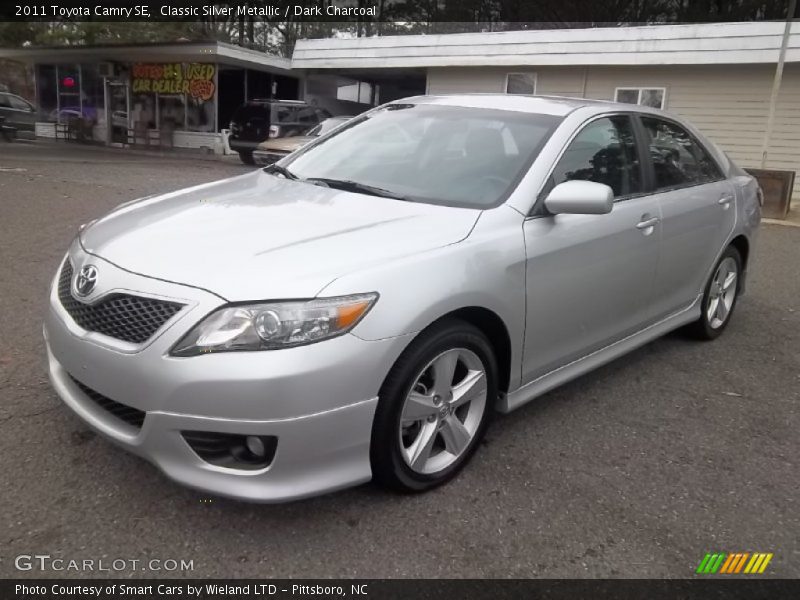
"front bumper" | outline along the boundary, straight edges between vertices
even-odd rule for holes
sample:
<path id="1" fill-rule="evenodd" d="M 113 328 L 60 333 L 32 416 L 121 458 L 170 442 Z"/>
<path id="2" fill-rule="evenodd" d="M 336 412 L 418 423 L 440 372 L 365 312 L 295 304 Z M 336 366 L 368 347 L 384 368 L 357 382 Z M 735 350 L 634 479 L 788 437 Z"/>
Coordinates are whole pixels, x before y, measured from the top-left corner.
<path id="1" fill-rule="evenodd" d="M 278 502 L 306 497 L 362 483 L 371 478 L 369 447 L 373 417 L 382 380 L 408 341 L 407 336 L 368 342 L 350 334 L 312 345 L 276 351 L 219 353 L 187 358 L 169 357 L 169 349 L 206 313 L 225 302 L 211 293 L 124 272 L 96 257 L 90 257 L 108 283 L 125 277 L 125 289 L 182 300 L 187 308 L 140 347 L 135 347 L 98 334 L 81 330 L 62 307 L 53 288 L 44 327 L 51 384 L 67 406 L 96 431 L 122 447 L 150 461 L 175 481 L 213 494 L 260 502 Z M 184 439 L 180 431 L 202 431 L 278 437 L 276 454 L 266 469 L 250 470 L 217 466 L 201 459 Z M 75 380 L 108 398 L 147 413 L 140 429 L 118 419 L 79 388 Z M 89 257 L 73 246 L 71 257 L 77 268 Z M 99 293 L 111 293 L 121 288 L 111 288 Z"/>

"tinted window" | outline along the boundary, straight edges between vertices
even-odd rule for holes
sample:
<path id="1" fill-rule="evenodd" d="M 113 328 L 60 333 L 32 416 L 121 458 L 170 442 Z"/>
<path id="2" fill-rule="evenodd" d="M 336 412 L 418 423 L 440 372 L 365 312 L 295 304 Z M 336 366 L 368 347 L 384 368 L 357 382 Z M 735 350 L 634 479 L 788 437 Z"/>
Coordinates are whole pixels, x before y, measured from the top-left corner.
<path id="1" fill-rule="evenodd" d="M 272 122 L 279 124 L 294 124 L 298 122 L 301 108 L 296 106 L 278 105 L 273 106 L 273 117 Z M 307 112 L 310 109 L 306 108 Z"/>
<path id="2" fill-rule="evenodd" d="M 298 110 L 295 117 L 298 123 L 310 126 L 316 125 L 319 122 L 317 110 L 312 107 L 303 107 Z"/>
<path id="3" fill-rule="evenodd" d="M 27 102 L 15 96 L 8 96 L 8 100 L 10 104 L 11 108 L 31 112 L 33 107 Z"/>
<path id="4" fill-rule="evenodd" d="M 395 104 L 348 122 L 324 141 L 300 151 L 286 166 L 300 178 L 330 178 L 353 181 L 385 189 L 414 201 L 483 208 L 498 205 L 529 165 L 560 120 L 553 116 L 510 111 L 434 105 Z"/>
<path id="5" fill-rule="evenodd" d="M 5 94 L 0 94 L 0 108 L 9 108 L 10 106 L 9 96 Z"/>
<path id="6" fill-rule="evenodd" d="M 568 180 L 587 180 L 605 184 L 612 188 L 616 198 L 642 192 L 640 164 L 638 158 L 633 130 L 630 118 L 626 116 L 615 116 L 595 120 L 588 125 L 574 138 L 554 169 L 551 181 L 551 187 Z"/>
<path id="7" fill-rule="evenodd" d="M 688 132 L 676 124 L 652 117 L 643 117 L 642 121 L 648 137 L 649 150 L 654 169 L 656 189 L 664 189 L 699 184 L 720 179 L 721 175 L 717 166 L 708 154 Z"/>
<path id="8" fill-rule="evenodd" d="M 233 121 L 242 124 L 252 119 L 269 120 L 270 109 L 269 106 L 267 106 L 256 104 L 247 104 L 237 109 L 233 116 Z"/>

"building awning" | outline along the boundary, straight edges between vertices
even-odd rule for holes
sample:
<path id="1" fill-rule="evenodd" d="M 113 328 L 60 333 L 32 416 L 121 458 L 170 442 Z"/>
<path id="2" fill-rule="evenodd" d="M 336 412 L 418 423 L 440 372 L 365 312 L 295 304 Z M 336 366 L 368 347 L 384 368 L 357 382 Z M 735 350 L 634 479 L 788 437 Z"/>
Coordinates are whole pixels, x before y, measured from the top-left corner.
<path id="1" fill-rule="evenodd" d="M 136 63 L 215 62 L 221 65 L 251 69 L 286 75 L 291 71 L 291 61 L 285 58 L 258 51 L 220 42 L 178 42 L 166 44 L 83 46 L 48 48 L 0 48 L 0 58 L 38 64 L 51 64 L 113 62 Z"/>

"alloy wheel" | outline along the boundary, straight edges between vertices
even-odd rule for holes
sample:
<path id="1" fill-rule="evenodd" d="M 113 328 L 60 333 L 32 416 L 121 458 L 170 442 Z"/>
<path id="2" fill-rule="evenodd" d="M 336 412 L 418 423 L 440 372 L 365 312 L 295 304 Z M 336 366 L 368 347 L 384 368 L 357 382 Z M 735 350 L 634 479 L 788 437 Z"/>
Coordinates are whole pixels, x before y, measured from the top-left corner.
<path id="1" fill-rule="evenodd" d="M 487 379 L 484 365 L 475 353 L 465 348 L 453 348 L 438 355 L 417 375 L 402 408 L 399 429 L 400 452 L 407 466 L 417 473 L 429 475 L 444 470 L 458 459 L 470 445 L 480 426 L 487 403 Z"/>
<path id="2" fill-rule="evenodd" d="M 709 326 L 713 329 L 717 329 L 725 323 L 729 316 L 734 303 L 737 291 L 738 268 L 735 259 L 729 256 L 719 263 L 710 286 L 706 315 Z"/>

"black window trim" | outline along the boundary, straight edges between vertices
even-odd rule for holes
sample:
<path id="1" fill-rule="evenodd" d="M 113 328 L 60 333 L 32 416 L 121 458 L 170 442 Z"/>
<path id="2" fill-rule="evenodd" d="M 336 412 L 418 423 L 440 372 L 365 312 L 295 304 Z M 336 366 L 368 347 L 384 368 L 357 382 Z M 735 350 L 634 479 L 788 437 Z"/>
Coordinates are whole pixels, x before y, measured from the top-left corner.
<path id="1" fill-rule="evenodd" d="M 660 194 L 724 181 L 726 176 L 716 157 L 687 126 L 674 119 L 658 114 L 641 112 L 635 114 L 635 124 L 639 131 L 641 147 L 641 160 L 647 167 L 648 176 L 647 181 L 648 194 Z M 642 121 L 643 118 L 650 118 L 663 121 L 677 127 L 686 132 L 690 139 L 708 156 L 718 173 L 718 177 L 710 180 L 661 188 L 656 188 L 655 172 L 649 150 L 649 134 L 646 127 Z"/>
<path id="2" fill-rule="evenodd" d="M 645 140 L 642 136 L 643 132 L 638 129 L 643 127 L 636 118 L 637 113 L 630 111 L 613 111 L 594 115 L 583 121 L 575 130 L 560 150 L 556 159 L 552 164 L 536 195 L 536 200 L 526 218 L 537 218 L 551 216 L 544 207 L 544 191 L 547 187 L 555 169 L 574 140 L 581 133 L 593 122 L 601 119 L 622 116 L 629 118 L 634 132 L 635 145 L 639 160 L 640 177 L 642 182 L 642 191 L 613 198 L 615 204 L 621 202 L 646 196 L 651 194 L 649 177 L 652 170 L 649 159 L 649 154 L 646 158 L 649 169 L 645 165 L 645 157 L 642 152 L 644 147 L 640 144 Z"/>

